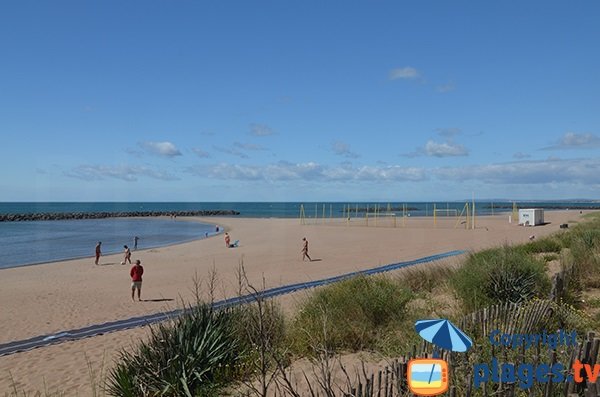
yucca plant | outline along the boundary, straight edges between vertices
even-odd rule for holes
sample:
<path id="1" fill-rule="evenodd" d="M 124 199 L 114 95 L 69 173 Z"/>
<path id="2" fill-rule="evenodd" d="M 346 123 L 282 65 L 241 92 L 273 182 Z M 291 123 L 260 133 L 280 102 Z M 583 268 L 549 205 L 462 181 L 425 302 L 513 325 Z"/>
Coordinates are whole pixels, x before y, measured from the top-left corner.
<path id="1" fill-rule="evenodd" d="M 495 302 L 502 302 L 519 303 L 527 301 L 535 296 L 537 288 L 535 275 L 516 271 L 513 269 L 496 269 L 490 276 L 486 290 L 486 295 Z"/>
<path id="2" fill-rule="evenodd" d="M 107 392 L 114 396 L 190 396 L 206 395 L 235 370 L 239 361 L 244 355 L 234 331 L 232 316 L 229 310 L 214 311 L 208 304 L 201 304 L 187 309 L 185 314 L 175 318 L 169 322 L 160 324 L 152 328 L 150 339 L 142 343 L 135 352 L 121 351 L 119 363 L 110 372 L 107 384 Z"/>

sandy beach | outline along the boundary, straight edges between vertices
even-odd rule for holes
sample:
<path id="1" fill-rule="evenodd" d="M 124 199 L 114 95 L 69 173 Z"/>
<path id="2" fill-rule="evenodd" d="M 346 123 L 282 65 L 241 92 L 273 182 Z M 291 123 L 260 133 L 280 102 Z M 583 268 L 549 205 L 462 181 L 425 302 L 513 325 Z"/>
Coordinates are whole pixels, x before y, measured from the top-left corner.
<path id="1" fill-rule="evenodd" d="M 438 218 L 435 229 L 431 218 L 407 218 L 404 228 L 399 219 L 396 228 L 347 226 L 343 223 L 302 225 L 295 219 L 194 218 L 198 221 L 221 225 L 230 233 L 232 241 L 240 240 L 240 247 L 227 249 L 222 236 L 162 248 L 134 251 L 131 258 L 141 260 L 145 269 L 142 296 L 145 302 L 132 302 L 130 296 L 129 265 L 121 266 L 122 255 L 103 256 L 98 267 L 91 258 L 0 270 L 0 343 L 156 312 L 177 307 L 180 300 L 187 301 L 193 300 L 194 277 L 202 280 L 204 296 L 208 296 L 205 280 L 213 267 L 218 275 L 216 299 L 234 296 L 237 290 L 237 268 L 242 261 L 250 282 L 257 286 L 273 287 L 290 283 L 313 280 L 396 262 L 409 260 L 452 250 L 477 250 L 491 246 L 524 242 L 532 235 L 539 237 L 558 231 L 560 224 L 579 221 L 580 210 L 545 212 L 546 225 L 530 228 L 508 223 L 508 214 L 477 218 L 476 230 L 467 230 L 453 219 Z M 59 390 L 69 395 L 90 395 L 90 380 L 86 359 L 96 369 L 109 366 L 119 348 L 129 345 L 145 335 L 145 329 L 133 329 L 0 357 L 0 391 L 10 392 L 14 381 L 20 391 Z M 300 252 L 304 235 L 309 239 L 311 256 L 319 261 L 302 262 Z M 281 298 L 283 305 L 293 310 L 294 296 Z"/>

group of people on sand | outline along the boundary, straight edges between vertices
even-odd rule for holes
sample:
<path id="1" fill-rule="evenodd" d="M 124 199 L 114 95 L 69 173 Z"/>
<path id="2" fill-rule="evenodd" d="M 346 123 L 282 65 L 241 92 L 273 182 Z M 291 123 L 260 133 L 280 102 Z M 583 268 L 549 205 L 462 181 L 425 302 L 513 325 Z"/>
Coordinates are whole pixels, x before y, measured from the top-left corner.
<path id="1" fill-rule="evenodd" d="M 303 245 L 301 252 L 302 254 L 302 260 L 305 261 L 308 257 L 308 260 L 312 262 L 313 261 L 308 252 L 309 250 L 308 245 L 308 241 L 306 237 L 302 237 Z M 238 246 L 238 242 L 240 242 L 236 240 L 232 245 L 231 241 L 231 237 L 227 231 L 224 236 L 225 244 L 226 248 L 233 248 Z"/>
<path id="2" fill-rule="evenodd" d="M 232 243 L 231 244 L 231 239 L 230 235 L 226 232 L 224 236 L 226 248 L 234 248 L 238 247 L 239 241 L 240 240 L 237 240 Z"/>
<path id="3" fill-rule="evenodd" d="M 135 291 L 137 290 L 138 301 L 141 301 L 142 276 L 144 271 L 143 267 L 141 264 L 141 260 L 137 259 L 130 270 L 131 283 L 131 297 L 135 302 Z M 309 243 L 306 237 L 302 237 L 303 244 L 301 252 L 303 262 L 307 259 L 312 262 L 313 261 L 309 254 Z M 132 264 L 130 248 L 126 245 L 124 245 L 124 258 L 120 265 Z M 227 231 L 224 236 L 226 248 L 232 248 L 237 247 L 238 241 L 231 243 L 231 237 Z M 102 242 L 98 242 L 95 249 L 95 264 L 98 265 L 101 254 L 101 248 Z M 139 237 L 135 236 L 134 239 L 134 250 L 137 248 Z M 218 225 L 216 230 L 218 231 Z"/>
<path id="4" fill-rule="evenodd" d="M 135 302 L 135 291 L 137 290 L 138 301 L 141 301 L 142 277 L 144 270 L 143 266 L 141 264 L 141 260 L 137 259 L 133 265 L 130 270 L 130 275 L 132 283 L 131 286 L 131 299 Z M 120 265 L 132 264 L 131 257 L 131 252 L 130 248 L 126 245 L 124 245 L 124 258 Z M 101 256 L 101 248 L 102 242 L 98 242 L 95 248 L 95 264 L 99 266 L 99 260 Z M 137 250 L 138 240 L 139 242 L 139 237 L 135 235 L 134 240 L 134 250 Z"/>

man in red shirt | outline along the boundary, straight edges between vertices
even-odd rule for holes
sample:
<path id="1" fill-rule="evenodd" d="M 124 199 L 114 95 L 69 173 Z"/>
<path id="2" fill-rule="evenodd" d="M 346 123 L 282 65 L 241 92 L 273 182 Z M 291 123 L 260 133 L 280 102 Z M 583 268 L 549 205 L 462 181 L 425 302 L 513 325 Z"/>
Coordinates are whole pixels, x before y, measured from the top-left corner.
<path id="1" fill-rule="evenodd" d="M 144 270 L 141 264 L 141 260 L 136 260 L 136 264 L 131 267 L 130 274 L 132 281 L 131 290 L 131 297 L 133 301 L 135 301 L 134 297 L 134 293 L 137 288 L 138 301 L 141 301 L 140 294 L 141 296 L 142 279 L 142 275 Z"/>

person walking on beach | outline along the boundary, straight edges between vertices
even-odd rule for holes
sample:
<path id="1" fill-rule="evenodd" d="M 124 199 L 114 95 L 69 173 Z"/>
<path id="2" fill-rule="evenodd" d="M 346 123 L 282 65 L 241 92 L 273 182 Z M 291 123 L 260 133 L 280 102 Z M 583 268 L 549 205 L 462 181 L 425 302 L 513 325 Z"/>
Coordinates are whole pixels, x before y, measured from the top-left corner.
<path id="1" fill-rule="evenodd" d="M 312 260 L 308 253 L 308 241 L 305 236 L 304 238 L 303 236 L 303 246 L 302 251 L 301 251 L 303 255 L 302 259 L 304 262 L 306 257 L 307 259 L 308 257 L 309 261 L 313 261 Z"/>
<path id="2" fill-rule="evenodd" d="M 134 239 L 134 250 L 137 250 L 139 237 L 137 236 L 135 236 Z"/>
<path id="3" fill-rule="evenodd" d="M 101 255 L 101 242 L 98 242 L 95 248 L 95 265 L 97 265 L 99 264 L 99 260 Z"/>
<path id="4" fill-rule="evenodd" d="M 125 252 L 124 253 L 124 260 L 121 265 L 125 265 L 128 261 L 130 265 L 131 263 L 131 251 L 127 245 L 124 245 Z"/>
<path id="5" fill-rule="evenodd" d="M 135 290 L 137 290 L 138 301 L 141 301 L 142 276 L 144 271 L 143 267 L 141 265 L 141 261 L 137 259 L 135 263 L 130 270 L 130 274 L 132 282 L 131 287 L 131 297 L 132 301 L 135 301 L 134 296 Z"/>
<path id="6" fill-rule="evenodd" d="M 230 241 L 231 241 L 230 237 L 228 233 L 225 233 L 225 243 L 227 248 L 231 247 L 230 246 Z"/>

